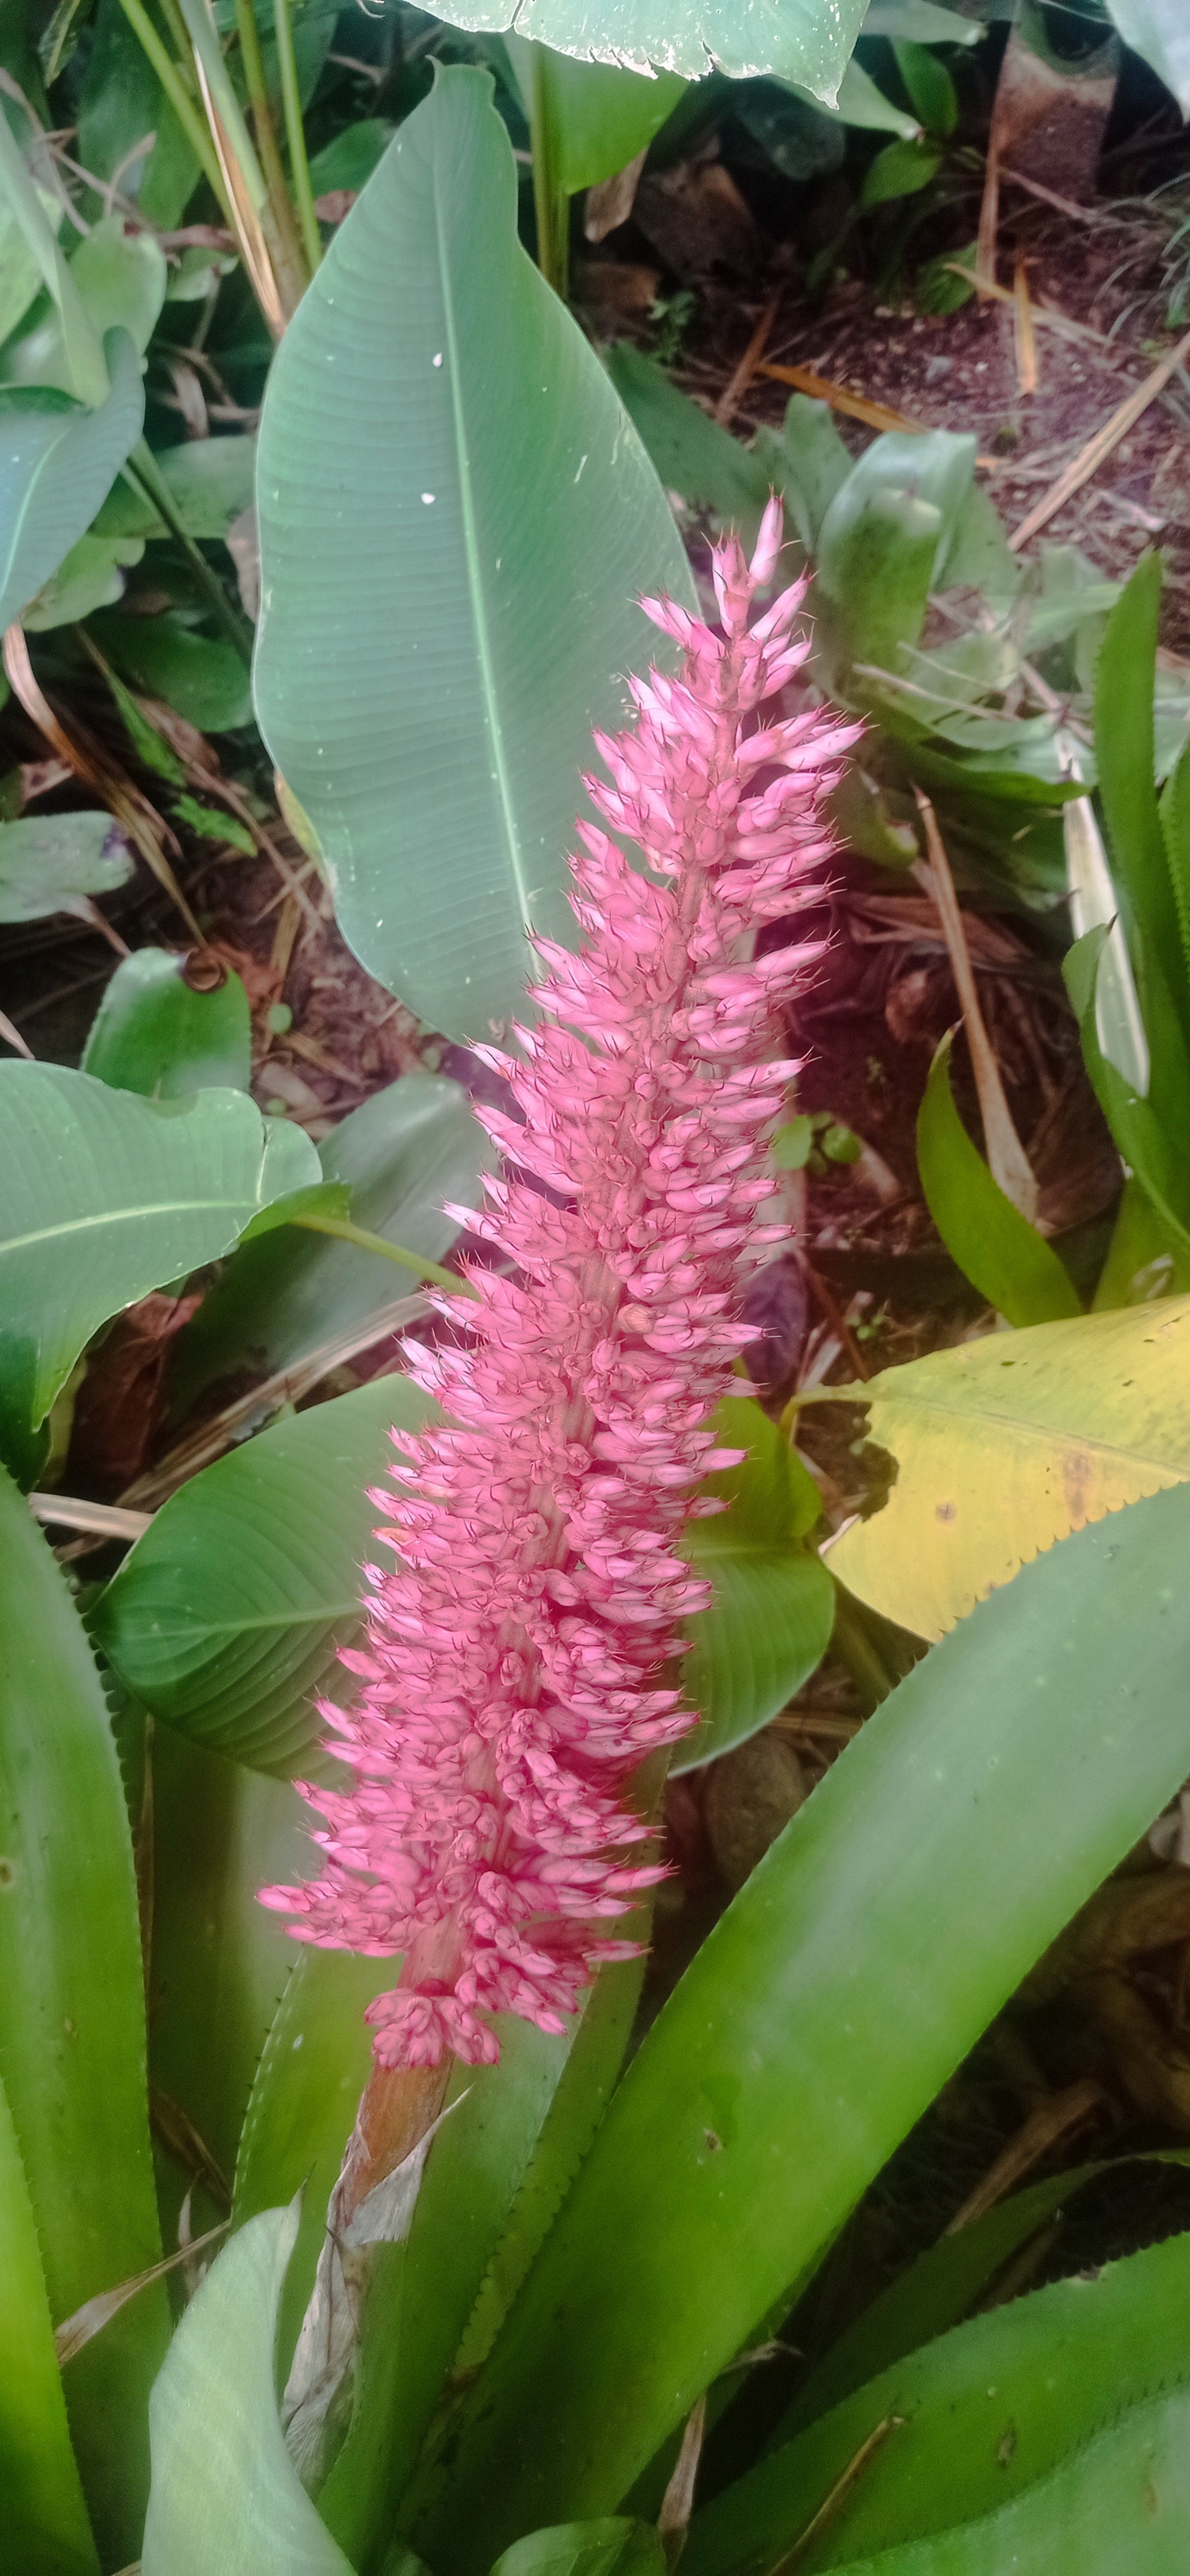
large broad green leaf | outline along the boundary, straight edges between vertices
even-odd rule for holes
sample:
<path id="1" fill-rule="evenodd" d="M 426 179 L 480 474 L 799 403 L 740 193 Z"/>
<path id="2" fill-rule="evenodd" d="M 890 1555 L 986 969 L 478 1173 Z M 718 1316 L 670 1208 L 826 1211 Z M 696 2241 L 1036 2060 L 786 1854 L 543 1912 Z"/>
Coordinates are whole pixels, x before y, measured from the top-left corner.
<path id="1" fill-rule="evenodd" d="M 867 1436 L 896 1460 L 896 1477 L 881 1508 L 846 1531 L 830 1550 L 831 1569 L 860 1599 L 922 1636 L 938 1638 L 992 1588 L 1010 1581 L 1019 1565 L 1073 1530 L 1190 1475 L 1190 1300 L 1180 1299 L 990 1336 L 882 1373 L 856 1394 L 869 1407 Z"/>
<path id="2" fill-rule="evenodd" d="M 125 839 L 107 812 L 23 817 L 0 825 L 0 922 L 30 921 L 72 907 L 77 898 L 110 891 L 125 883 L 133 868 Z"/>
<path id="3" fill-rule="evenodd" d="M 23 2576 L 98 2576 L 98 2563 L 71 2444 L 35 2221 L 8 2103 L 0 2088 L 0 2338 L 0 2491 L 3 2495 L 5 2545 Z"/>
<path id="4" fill-rule="evenodd" d="M 515 26 L 518 33 L 581 59 L 626 64 L 639 71 L 651 66 L 697 79 L 713 64 L 738 79 L 773 71 L 799 84 L 831 106 L 864 17 L 865 0 L 687 0 L 680 10 L 662 0 L 616 0 L 594 11 L 587 0 L 529 0 L 515 9 L 509 0 L 451 0 L 448 22 L 467 29 L 495 33 Z"/>
<path id="5" fill-rule="evenodd" d="M 1142 56 L 1178 99 L 1184 116 L 1190 116 L 1190 27 L 1181 0 L 1107 0 L 1108 11 L 1124 41 Z"/>
<path id="6" fill-rule="evenodd" d="M 186 1405 L 213 1379 L 248 1366 L 267 1372 L 286 1367 L 332 1335 L 361 1322 L 392 1297 L 396 1284 L 392 1270 L 371 1251 L 314 1232 L 278 1231 L 243 1245 L 184 1336 L 172 1385 L 176 1403 Z M 349 1188 L 351 1221 L 431 1261 L 440 1261 L 457 1237 L 458 1225 L 447 1207 L 474 1204 L 480 1173 L 491 1161 L 490 1146 L 461 1086 L 442 1076 L 405 1075 L 349 1115 L 318 1147 L 324 1181 Z"/>
<path id="7" fill-rule="evenodd" d="M 121 214 L 103 216 L 74 248 L 68 261 L 69 275 L 88 320 L 100 345 L 111 331 L 127 332 L 139 353 L 144 352 L 163 303 L 167 276 L 165 256 L 152 232 L 127 228 Z M 10 340 L 0 353 L 0 377 L 8 384 L 37 388 L 56 387 L 68 394 L 76 390 L 72 352 L 62 312 L 52 307 L 21 336 Z"/>
<path id="8" fill-rule="evenodd" d="M 0 629 L 13 622 L 83 535 L 118 471 L 142 432 L 145 397 L 136 347 L 126 331 L 112 335 L 107 351 L 112 390 L 96 410 L 87 410 L 60 395 L 17 386 L 0 391 Z"/>
<path id="9" fill-rule="evenodd" d="M 1190 1606 L 1184 1575 L 1190 1496 L 1177 1490 L 1073 1536 L 980 1607 L 886 1699 L 754 1872 L 663 2009 L 620 2085 L 557 2223 L 467 2403 L 437 2502 L 410 2535 L 430 2564 L 479 2571 L 524 2528 L 612 2510 L 696 2399 L 824 2249 L 884 2162 L 1054 1935 L 1127 1850 L 1184 1775 L 1190 1751 L 1185 1682 Z"/>
<path id="10" fill-rule="evenodd" d="M 1063 2281 L 996 2308 L 902 2358 L 768 2458 L 694 2520 L 687 2551 L 691 2576 L 717 2576 L 772 2564 L 800 2535 L 874 2426 L 891 2416 L 900 2419 L 804 2561 L 809 2570 L 843 2566 L 914 2539 L 972 2523 L 1032 2487 L 1095 2435 L 1108 2418 L 1145 2400 L 1156 2387 L 1179 2387 L 1184 2407 L 1190 2387 L 1184 2320 L 1190 2277 L 1190 2238 L 1183 2235 L 1083 2278 Z M 972 2565 L 1010 2568 L 1013 2560 L 975 2555 Z M 1081 2564 L 1098 2570 L 1096 2552 Z"/>
<path id="11" fill-rule="evenodd" d="M 960 1269 L 1013 1326 L 1026 1326 L 1076 1315 L 1083 1311 L 1071 1279 L 1057 1253 L 1004 1193 L 964 1127 L 954 1103 L 950 1080 L 951 1037 L 948 1033 L 935 1054 L 917 1122 L 917 1160 L 925 1198 L 940 1236 Z"/>
<path id="12" fill-rule="evenodd" d="M 362 1563 L 371 1553 L 377 1507 L 367 1499 L 391 1460 L 390 1428 L 417 1429 L 434 1409 L 408 1378 L 388 1376 L 277 1425 L 196 1475 L 162 1507 L 104 1594 L 92 1617 L 96 1638 L 127 1686 L 158 1716 L 195 1741 L 260 1770 L 288 1775 L 308 1761 L 324 1734 L 312 1697 L 336 1675 L 337 1650 L 354 1636 L 361 1617 Z"/>
<path id="13" fill-rule="evenodd" d="M 747 1450 L 742 1465 L 708 1478 L 703 1489 L 726 1500 L 727 1512 L 691 1523 L 686 1548 L 693 1571 L 712 1583 L 712 1606 L 688 1620 L 691 1649 L 680 1666 L 683 1691 L 702 1718 L 699 1727 L 677 1747 L 671 1770 L 681 1771 L 715 1758 L 769 1723 L 817 1668 L 828 1646 L 834 1615 L 835 1587 L 815 1551 L 805 1543 L 821 1512 L 819 1491 L 787 1442 L 754 1400 L 733 1398 L 720 1405 L 715 1418 L 716 1444 Z"/>
<path id="14" fill-rule="evenodd" d="M 10 1424 L 10 1438 L 39 1425 L 87 1340 L 107 1318 L 150 1290 L 226 1253 L 252 1218 L 274 1199 L 322 1178 L 315 1151 L 300 1131 L 280 1121 L 265 1121 L 250 1099 L 233 1091 L 202 1092 L 171 1103 L 149 1103 L 84 1074 L 54 1066 L 22 1062 L 0 1064 L 0 1119 L 5 1145 L 0 1204 L 0 1422 Z"/>
<path id="15" fill-rule="evenodd" d="M 351 2571 L 303 2488 L 286 2449 L 274 2394 L 273 2355 L 279 2301 L 299 2219 L 293 2206 L 257 2216 L 222 2250 L 185 2314 L 153 2393 L 150 2412 L 153 2477 L 140 2564 L 143 2576 L 351 2576 Z"/>
<path id="16" fill-rule="evenodd" d="M 0 1472 L 0 2069 L 31 2200 L 54 2323 L 153 2263 L 160 2254 L 146 2103 L 144 2005 L 136 1887 L 125 1800 L 104 1697 L 81 1625 L 53 1556 L 14 1485 Z M 144 2402 L 168 2332 L 164 2290 L 148 2289 L 71 2363 L 65 2387 L 72 2432 L 101 2548 L 120 2564 L 137 2542 L 145 2488 Z"/>
<path id="17" fill-rule="evenodd" d="M 278 766 L 312 821 L 333 877 L 341 926 L 364 964 L 432 1025 L 472 1038 L 522 1006 L 532 962 L 527 930 L 573 940 L 565 864 L 592 723 L 616 724 L 625 706 L 624 674 L 650 660 L 654 636 L 635 600 L 639 590 L 669 589 L 691 600 L 689 571 L 661 489 L 597 358 L 516 241 L 516 167 L 485 73 L 453 67 L 405 124 L 335 239 L 277 354 L 266 394 L 258 467 L 263 589 L 255 677 L 259 722 Z"/>
<path id="18" fill-rule="evenodd" d="M 240 977 L 230 969 L 215 990 L 194 989 L 185 979 L 185 959 L 174 952 L 146 947 L 124 959 L 109 982 L 87 1038 L 81 1069 L 108 1085 L 153 1099 L 173 1099 L 209 1087 L 247 1090 L 251 1072 L 251 1021 L 247 995 Z"/>
<path id="19" fill-rule="evenodd" d="M 253 500 L 256 445 L 254 436 L 238 435 L 188 441 L 180 446 L 154 452 L 154 462 L 167 487 L 177 516 L 190 536 L 205 539 L 225 539 L 232 525 Z M 147 538 L 164 537 L 168 532 L 151 498 L 123 477 L 112 487 L 95 520 L 96 535 Z"/>

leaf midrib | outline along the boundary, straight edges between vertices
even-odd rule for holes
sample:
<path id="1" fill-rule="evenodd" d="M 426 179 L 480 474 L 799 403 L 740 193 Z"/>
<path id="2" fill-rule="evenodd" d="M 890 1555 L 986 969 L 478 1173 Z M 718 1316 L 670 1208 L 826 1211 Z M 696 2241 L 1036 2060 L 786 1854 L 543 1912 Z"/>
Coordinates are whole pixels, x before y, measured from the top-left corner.
<path id="1" fill-rule="evenodd" d="M 963 1408 L 951 1402 L 904 1395 L 868 1398 L 874 1415 L 882 1405 L 901 1407 L 908 1415 L 933 1413 L 953 1422 L 1005 1428 L 1042 1443 L 1058 1443 L 1159 1472 L 1190 1477 L 1190 1457 L 1182 1469 L 1168 1456 L 1154 1456 L 1087 1432 L 1080 1432 L 1061 1425 L 1046 1425 L 993 1408 Z"/>
<path id="2" fill-rule="evenodd" d="M 180 1202 L 162 1202 L 94 1213 L 0 1241 L 0 1259 L 66 1236 L 123 1224 L 136 1224 L 158 1217 L 218 1213 L 231 1218 L 238 1209 L 246 1210 L 246 1217 L 260 1212 L 259 1204 L 240 1195 L 232 1199 L 187 1199 Z"/>

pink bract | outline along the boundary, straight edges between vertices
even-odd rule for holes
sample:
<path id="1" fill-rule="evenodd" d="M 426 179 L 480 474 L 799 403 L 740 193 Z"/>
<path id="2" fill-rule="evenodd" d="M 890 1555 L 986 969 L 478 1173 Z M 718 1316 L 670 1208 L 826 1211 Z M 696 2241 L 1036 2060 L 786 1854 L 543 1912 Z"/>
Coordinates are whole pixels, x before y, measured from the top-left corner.
<path id="1" fill-rule="evenodd" d="M 790 945 L 750 960 L 751 933 L 804 904 L 830 843 L 820 808 L 854 733 L 814 708 L 764 727 L 752 718 L 803 664 L 808 646 L 790 637 L 803 586 L 798 583 L 748 628 L 753 592 L 772 578 L 781 544 L 780 508 L 770 504 L 750 567 L 732 540 L 714 557 L 721 635 L 672 602 L 644 602 L 651 619 L 684 649 L 682 675 L 632 682 L 638 720 L 615 739 L 595 738 L 613 784 L 586 782 L 599 813 L 645 857 L 644 875 L 601 828 L 581 826 L 572 902 L 583 940 L 577 955 L 540 941 L 539 1023 L 514 1033 L 519 1055 L 479 1050 L 508 1080 L 520 1118 L 480 1112 L 506 1163 L 470 1225 L 515 1265 L 512 1277 L 472 1270 L 479 1302 L 437 1301 L 468 1338 L 433 1353 L 410 1346 L 412 1375 L 441 1402 L 448 1422 L 414 1439 L 395 1432 L 394 1495 L 377 1495 L 396 1569 L 367 1568 L 367 1645 L 341 1658 L 363 1686 L 352 1710 L 325 1707 L 334 1750 L 355 1775 L 350 1791 L 303 1790 L 325 1821 L 321 1878 L 263 1892 L 301 1941 L 378 1956 L 405 1952 L 399 1983 L 370 2006 L 377 2060 L 386 2067 L 497 2059 L 491 2014 L 510 2011 L 557 2033 L 601 1963 L 633 1949 L 603 1932 L 662 1871 L 638 1850 L 650 1833 L 625 1796 L 640 1763 L 696 1722 L 673 1681 L 680 1620 L 707 1598 L 677 1548 L 703 1476 L 737 1456 L 717 1449 L 709 1424 L 746 1340 L 739 1299 L 747 1259 L 785 1231 L 756 1223 L 773 1185 L 765 1145 L 796 1066 L 781 1056 L 782 1010 L 816 950 Z"/>

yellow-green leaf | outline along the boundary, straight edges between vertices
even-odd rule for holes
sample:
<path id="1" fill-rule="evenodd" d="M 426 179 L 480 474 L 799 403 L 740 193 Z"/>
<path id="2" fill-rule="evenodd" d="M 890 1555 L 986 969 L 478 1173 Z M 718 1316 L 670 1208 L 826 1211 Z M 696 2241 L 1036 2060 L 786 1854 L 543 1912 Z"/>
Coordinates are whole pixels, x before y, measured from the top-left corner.
<path id="1" fill-rule="evenodd" d="M 925 1637 L 938 1639 L 982 1598 L 1053 1542 L 1141 1497 L 1190 1478 L 1190 1297 L 990 1336 L 883 1373 L 864 1390 L 870 1440 L 893 1455 L 898 1470 L 883 1508 L 847 1531 L 829 1553 L 831 1569 L 859 1599 Z"/>

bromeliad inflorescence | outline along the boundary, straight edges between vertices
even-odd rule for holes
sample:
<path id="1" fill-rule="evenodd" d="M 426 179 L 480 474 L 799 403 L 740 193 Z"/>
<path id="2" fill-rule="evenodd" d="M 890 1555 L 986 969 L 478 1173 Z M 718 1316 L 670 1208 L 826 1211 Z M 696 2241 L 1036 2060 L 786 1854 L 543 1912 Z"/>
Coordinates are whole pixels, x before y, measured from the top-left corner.
<path id="1" fill-rule="evenodd" d="M 644 602 L 651 619 L 684 649 L 682 675 L 632 683 L 637 723 L 598 747 L 613 783 L 586 782 L 604 821 L 644 854 L 643 875 L 605 830 L 580 825 L 584 854 L 572 860 L 579 953 L 541 942 L 540 1022 L 515 1034 L 519 1056 L 480 1050 L 508 1081 L 520 1119 L 481 1112 L 506 1161 L 472 1226 L 514 1264 L 511 1276 L 473 1269 L 461 1346 L 408 1353 L 417 1382 L 440 1400 L 447 1422 L 413 1439 L 400 1434 L 382 1541 L 397 1552 L 396 1570 L 368 1569 L 367 1644 L 342 1658 L 363 1684 L 357 1706 L 325 1709 L 335 1751 L 356 1775 L 349 1792 L 305 1791 L 324 1819 L 322 1877 L 264 1893 L 302 1941 L 374 1955 L 405 1953 L 397 1986 L 370 2006 L 377 2060 L 390 2069 L 497 2058 L 491 2014 L 511 2011 L 556 2032 L 601 1963 L 630 1949 L 604 1930 L 661 1871 L 633 1854 L 650 1831 L 625 1798 L 637 1766 L 696 1722 L 670 1678 L 681 1618 L 706 1599 L 677 1548 L 703 1476 L 737 1456 L 717 1449 L 709 1423 L 751 1329 L 740 1322 L 741 1273 L 751 1253 L 785 1231 L 755 1221 L 772 1185 L 765 1144 L 796 1066 L 781 1057 L 781 1010 L 816 951 L 793 944 L 750 959 L 751 934 L 814 896 L 807 878 L 831 849 L 821 803 L 856 732 L 813 708 L 767 726 L 751 720 L 806 659 L 790 632 L 805 586 L 797 583 L 749 628 L 753 593 L 772 578 L 781 545 L 781 510 L 770 503 L 750 567 L 732 540 L 714 556 L 721 635 L 672 602 Z"/>

